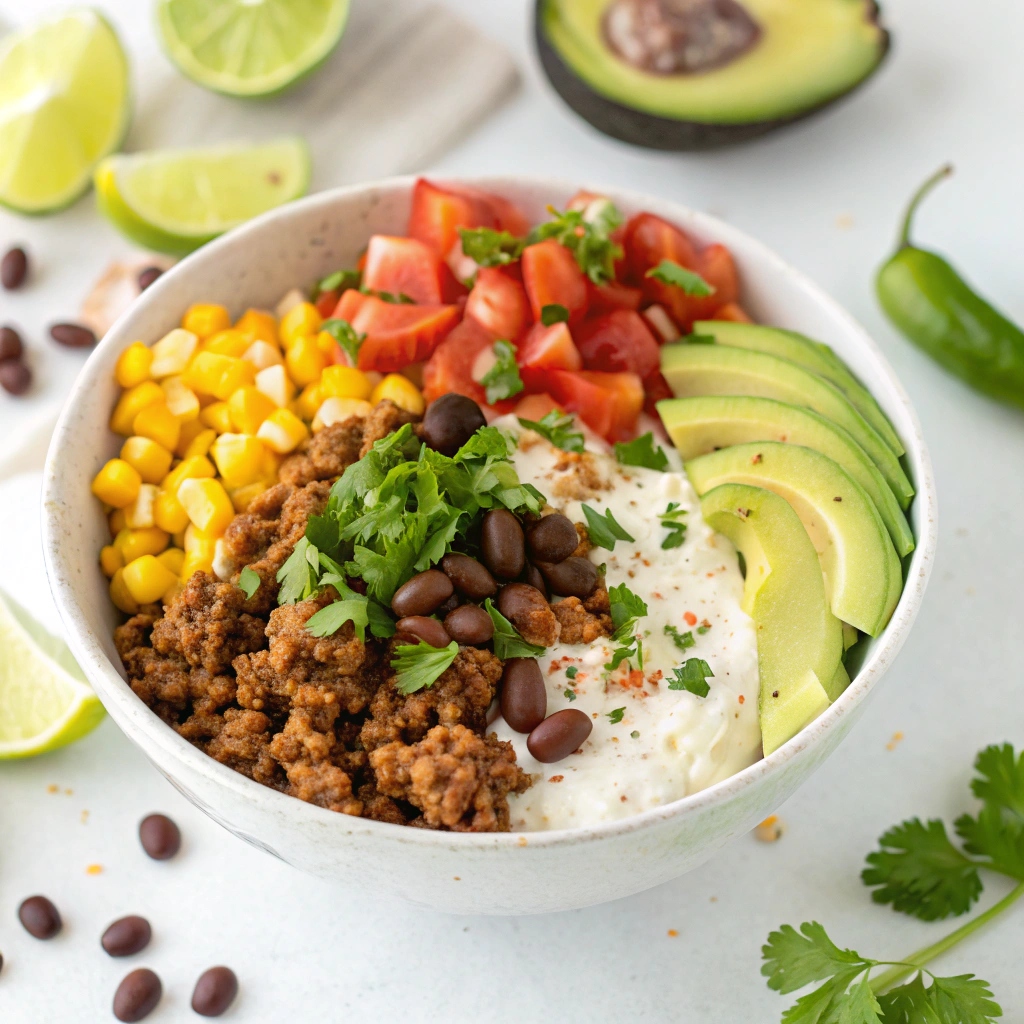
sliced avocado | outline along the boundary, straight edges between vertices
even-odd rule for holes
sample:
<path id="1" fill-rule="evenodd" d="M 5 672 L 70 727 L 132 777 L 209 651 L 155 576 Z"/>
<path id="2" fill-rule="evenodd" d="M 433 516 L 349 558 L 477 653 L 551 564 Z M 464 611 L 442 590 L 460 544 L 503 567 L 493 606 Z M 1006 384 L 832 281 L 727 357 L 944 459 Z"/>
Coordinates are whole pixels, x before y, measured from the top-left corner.
<path id="1" fill-rule="evenodd" d="M 840 619 L 875 637 L 887 624 L 902 592 L 901 564 L 879 514 L 865 491 L 834 461 L 808 448 L 776 442 L 758 442 L 724 448 L 685 463 L 686 473 L 699 496 L 724 483 L 742 483 L 766 488 L 786 499 L 795 509 L 819 556 L 831 609 Z"/>
<path id="2" fill-rule="evenodd" d="M 914 491 L 896 456 L 884 441 L 834 385 L 791 361 L 753 350 L 714 345 L 677 343 L 662 346 L 662 372 L 676 397 L 707 395 L 750 395 L 770 398 L 796 405 L 809 407 L 846 430 L 867 453 L 889 484 L 902 508 L 907 508 Z"/>
<path id="3" fill-rule="evenodd" d="M 701 321 L 694 324 L 693 334 L 713 338 L 716 343 L 765 352 L 798 363 L 837 386 L 866 420 L 883 438 L 898 458 L 906 451 L 894 429 L 874 398 L 827 345 L 792 331 L 752 324 L 722 321 Z"/>
<path id="4" fill-rule="evenodd" d="M 888 51 L 889 35 L 879 24 L 875 0 L 564 0 L 537 0 L 535 34 L 541 63 L 554 88 L 574 111 L 603 133 L 637 145 L 666 150 L 702 150 L 743 141 L 814 113 L 852 91 L 876 70 Z"/>
<path id="5" fill-rule="evenodd" d="M 860 632 L 856 628 L 848 623 L 843 622 L 843 641 L 844 653 L 853 647 L 860 640 Z"/>
<path id="6" fill-rule="evenodd" d="M 744 557 L 746 564 L 744 607 L 756 625 L 759 673 L 759 717 L 765 756 L 770 754 L 825 710 L 830 702 L 826 687 L 831 684 L 842 661 L 842 627 L 826 601 L 822 576 L 814 548 L 796 513 L 785 500 L 765 489 L 738 484 L 726 484 L 708 491 L 701 499 L 702 515 L 710 527 L 726 536 Z"/>
<path id="7" fill-rule="evenodd" d="M 835 674 L 829 683 L 825 685 L 825 689 L 830 701 L 834 703 L 850 684 L 850 678 L 845 666 L 841 660 Z M 844 637 L 845 635 L 845 626 L 848 624 L 844 624 Z"/>
<path id="8" fill-rule="evenodd" d="M 869 457 L 845 430 L 810 409 L 767 398 L 748 396 L 703 396 L 699 397 L 667 399 L 657 403 L 658 414 L 684 462 L 720 448 L 755 441 L 780 441 L 811 448 L 836 461 L 863 487 L 877 507 L 899 555 L 903 558 L 915 548 L 914 538 L 908 523 L 890 487 Z"/>

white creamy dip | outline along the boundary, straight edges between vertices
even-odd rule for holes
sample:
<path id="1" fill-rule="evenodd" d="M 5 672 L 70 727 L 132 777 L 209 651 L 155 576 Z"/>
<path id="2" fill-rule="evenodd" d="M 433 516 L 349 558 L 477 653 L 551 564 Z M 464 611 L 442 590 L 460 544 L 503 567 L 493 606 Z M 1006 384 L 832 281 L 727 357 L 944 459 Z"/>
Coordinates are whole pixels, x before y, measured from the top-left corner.
<path id="1" fill-rule="evenodd" d="M 492 726 L 499 738 L 512 742 L 521 767 L 535 778 L 530 790 L 510 798 L 511 830 L 540 830 L 583 826 L 627 816 L 674 801 L 734 774 L 760 758 L 761 746 L 757 707 L 758 675 L 755 628 L 740 606 L 744 583 L 730 542 L 714 534 L 701 519 L 698 500 L 672 449 L 666 448 L 672 466 L 668 472 L 619 465 L 600 439 L 588 438 L 584 466 L 532 432 L 522 431 L 514 417 L 503 417 L 494 424 L 521 438 L 513 459 L 521 480 L 534 484 L 572 522 L 586 523 L 581 502 L 603 514 L 608 509 L 634 541 L 617 541 L 613 551 L 595 547 L 589 557 L 597 564 L 605 563 L 608 588 L 624 583 L 649 606 L 638 627 L 643 635 L 644 665 L 641 673 L 635 659 L 610 673 L 604 669 L 617 645 L 606 637 L 587 645 L 554 644 L 538 659 L 547 684 L 548 714 L 572 706 L 592 717 L 593 731 L 580 750 L 555 764 L 541 764 L 528 753 L 525 735 L 512 731 L 501 717 Z M 667 688 L 673 669 L 692 657 L 704 659 L 714 672 L 707 697 Z M 687 510 L 685 543 L 667 550 L 660 547 L 667 534 L 659 519 L 671 501 Z M 694 645 L 682 651 L 664 629 L 668 625 L 693 636 Z"/>

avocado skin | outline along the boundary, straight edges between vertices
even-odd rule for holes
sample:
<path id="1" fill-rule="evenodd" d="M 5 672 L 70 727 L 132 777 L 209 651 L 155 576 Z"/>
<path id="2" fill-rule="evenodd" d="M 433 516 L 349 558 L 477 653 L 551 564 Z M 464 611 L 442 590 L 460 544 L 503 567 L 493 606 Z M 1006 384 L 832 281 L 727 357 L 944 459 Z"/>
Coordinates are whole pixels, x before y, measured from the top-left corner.
<path id="1" fill-rule="evenodd" d="M 810 117 L 853 94 L 858 88 L 873 77 L 892 48 L 891 34 L 883 28 L 879 57 L 872 71 L 845 92 L 810 108 L 783 117 L 744 123 L 709 123 L 666 118 L 639 111 L 602 96 L 580 79 L 564 61 L 543 30 L 543 10 L 546 0 L 535 0 L 534 35 L 541 66 L 554 89 L 571 109 L 603 134 L 639 147 L 664 151 L 687 152 L 709 151 L 743 143 Z M 877 3 L 872 3 L 872 16 L 877 20 L 879 8 Z"/>

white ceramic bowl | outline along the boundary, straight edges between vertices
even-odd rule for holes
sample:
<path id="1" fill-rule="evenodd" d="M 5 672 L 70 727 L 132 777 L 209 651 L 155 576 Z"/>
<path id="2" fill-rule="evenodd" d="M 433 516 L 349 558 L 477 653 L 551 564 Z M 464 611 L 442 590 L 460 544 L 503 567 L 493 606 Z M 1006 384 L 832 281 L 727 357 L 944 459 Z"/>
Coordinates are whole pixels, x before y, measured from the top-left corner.
<path id="1" fill-rule="evenodd" d="M 333 813 L 259 785 L 213 760 L 174 733 L 134 695 L 126 682 L 111 637 L 118 619 L 97 564 L 97 551 L 108 539 L 106 520 L 88 488 L 94 474 L 122 443 L 106 427 L 117 391 L 112 372 L 119 353 L 135 340 L 151 343 L 176 325 L 192 301 L 224 303 L 236 316 L 249 306 L 271 306 L 292 286 L 304 287 L 340 267 L 351 266 L 371 233 L 403 233 L 409 212 L 411 178 L 317 194 L 272 212 L 205 246 L 153 284 L 102 340 L 79 376 L 56 430 L 46 466 L 43 505 L 45 555 L 50 582 L 73 651 L 111 716 L 176 788 L 237 836 L 307 872 L 426 907 L 461 913 L 519 914 L 580 907 L 635 893 L 689 871 L 778 807 L 837 748 L 900 649 L 921 604 L 933 557 L 936 534 L 934 479 L 918 421 L 903 389 L 876 346 L 852 318 L 817 287 L 760 244 L 730 225 L 673 203 L 615 189 L 605 191 L 627 216 L 644 208 L 675 222 L 700 239 L 722 242 L 732 250 L 740 270 L 744 304 L 759 321 L 799 330 L 829 343 L 874 393 L 905 443 L 909 473 L 918 491 L 910 516 L 918 545 L 909 562 L 905 590 L 887 630 L 865 648 L 860 668 L 847 691 L 825 714 L 771 756 L 703 792 L 634 817 L 594 827 L 526 834 L 457 834 L 400 827 Z M 510 176 L 473 182 L 513 199 L 536 222 L 547 204 L 563 205 L 577 186 L 558 181 Z"/>

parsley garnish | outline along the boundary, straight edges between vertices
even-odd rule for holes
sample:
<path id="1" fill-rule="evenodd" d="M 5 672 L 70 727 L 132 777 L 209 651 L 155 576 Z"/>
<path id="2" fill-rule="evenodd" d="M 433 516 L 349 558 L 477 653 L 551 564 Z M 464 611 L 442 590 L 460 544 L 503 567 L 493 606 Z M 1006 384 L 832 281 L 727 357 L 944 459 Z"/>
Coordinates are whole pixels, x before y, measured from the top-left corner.
<path id="1" fill-rule="evenodd" d="M 680 520 L 687 515 L 687 511 L 681 508 L 678 502 L 670 502 L 660 518 L 662 527 L 668 532 L 661 544 L 661 548 L 665 550 L 680 547 L 684 542 L 688 525 Z"/>
<path id="2" fill-rule="evenodd" d="M 500 231 L 484 227 L 482 228 L 459 228 L 463 253 L 481 267 L 491 267 L 509 264 L 520 258 L 526 240 L 518 238 L 507 231 Z"/>
<path id="3" fill-rule="evenodd" d="M 680 650 L 686 650 L 691 647 L 695 646 L 696 642 L 691 631 L 681 632 L 674 626 L 667 623 L 664 627 L 664 633 L 669 636 Z"/>
<path id="4" fill-rule="evenodd" d="M 480 380 L 485 389 L 486 399 L 489 404 L 512 397 L 522 391 L 524 387 L 516 361 L 516 346 L 506 340 L 498 340 L 494 342 L 493 349 L 496 361 Z"/>
<path id="5" fill-rule="evenodd" d="M 336 318 L 330 318 L 322 324 L 321 329 L 329 334 L 338 344 L 347 355 L 349 363 L 353 367 L 357 365 L 359 350 L 367 335 L 356 332 L 348 321 Z"/>
<path id="6" fill-rule="evenodd" d="M 484 608 L 488 613 L 494 625 L 493 645 L 495 655 L 503 661 L 515 657 L 536 657 L 544 653 L 545 647 L 527 643 L 511 623 L 494 605 L 489 597 L 484 604 Z"/>
<path id="7" fill-rule="evenodd" d="M 681 667 L 675 668 L 668 684 L 669 690 L 685 690 L 699 697 L 706 697 L 710 689 L 706 679 L 715 675 L 705 660 L 698 658 L 690 658 L 685 661 Z"/>
<path id="8" fill-rule="evenodd" d="M 566 451 L 579 453 L 584 451 L 584 437 L 582 433 L 572 430 L 574 419 L 571 415 L 560 413 L 553 409 L 539 421 L 535 421 L 519 418 L 520 425 L 536 432 L 546 439 L 554 446 Z"/>
<path id="9" fill-rule="evenodd" d="M 574 690 L 570 688 L 566 688 L 563 695 L 569 702 L 573 702 L 577 699 L 577 695 Z"/>
<path id="10" fill-rule="evenodd" d="M 549 205 L 548 210 L 552 219 L 534 228 L 527 240 L 529 244 L 553 238 L 572 252 L 580 269 L 597 285 L 605 284 L 614 277 L 614 264 L 622 255 L 622 248 L 610 239 L 610 235 L 622 222 L 621 215 L 611 202 L 599 204 L 590 204 L 585 212 L 570 210 L 561 212 Z"/>
<path id="11" fill-rule="evenodd" d="M 703 635 L 707 633 L 712 627 L 708 624 L 703 623 L 697 627 L 697 632 L 699 635 Z"/>
<path id="12" fill-rule="evenodd" d="M 395 656 L 390 663 L 395 672 L 395 684 L 400 693 L 408 695 L 432 685 L 453 662 L 459 651 L 459 644 L 455 641 L 442 648 L 435 648 L 421 641 L 415 645 L 400 645 L 395 648 Z"/>
<path id="13" fill-rule="evenodd" d="M 647 271 L 645 276 L 656 280 L 662 283 L 679 288 L 688 296 L 705 297 L 713 295 L 717 290 L 698 274 L 683 267 L 673 260 L 663 259 L 657 266 Z"/>
<path id="14" fill-rule="evenodd" d="M 611 661 L 604 666 L 607 671 L 614 671 L 622 662 L 635 657 L 641 670 L 643 669 L 643 652 L 642 639 L 637 633 L 638 620 L 649 613 L 645 602 L 624 584 L 620 584 L 609 589 L 610 616 L 616 628 L 610 639 L 619 646 L 612 651 Z"/>
<path id="15" fill-rule="evenodd" d="M 621 722 L 624 716 L 625 711 L 625 707 L 619 707 L 607 713 L 606 714 L 611 724 L 617 724 Z"/>
<path id="16" fill-rule="evenodd" d="M 350 289 L 358 289 L 361 284 L 362 273 L 357 270 L 340 270 L 319 281 L 313 289 L 313 302 L 322 294 L 336 290 L 340 292 Z"/>
<path id="17" fill-rule="evenodd" d="M 278 601 L 280 605 L 295 603 L 310 597 L 317 587 L 320 566 L 318 549 L 304 536 L 297 543 L 292 553 L 279 570 L 276 578 L 279 584 Z"/>
<path id="18" fill-rule="evenodd" d="M 340 596 L 337 600 L 314 613 L 306 623 L 305 629 L 314 636 L 323 637 L 333 635 L 347 622 L 352 621 L 355 635 L 365 643 L 365 632 L 368 625 L 373 636 L 384 639 L 395 634 L 395 626 L 387 611 L 374 600 L 351 589 L 347 584 L 338 564 L 321 553 L 319 562 L 329 571 L 320 576 L 318 587 L 333 586 Z"/>
<path id="19" fill-rule="evenodd" d="M 614 447 L 615 457 L 620 464 L 648 468 L 653 470 L 664 471 L 668 468 L 668 459 L 663 449 L 659 446 L 655 446 L 652 432 L 648 432 L 633 441 L 625 443 L 616 443 Z"/>
<path id="20" fill-rule="evenodd" d="M 238 585 L 245 594 L 247 599 L 251 599 L 261 585 L 261 578 L 251 567 L 247 566 L 240 571 Z"/>
<path id="21" fill-rule="evenodd" d="M 541 323 L 545 326 L 550 326 L 557 323 L 569 321 L 569 311 L 565 306 L 558 304 L 549 304 L 542 307 L 541 314 Z"/>
<path id="22" fill-rule="evenodd" d="M 616 521 L 611 510 L 607 509 L 603 516 L 587 504 L 582 504 L 582 509 L 587 520 L 589 539 L 595 546 L 602 547 L 608 550 L 614 550 L 617 539 L 633 543 L 634 538 Z"/>
<path id="23" fill-rule="evenodd" d="M 574 679 L 578 673 L 578 668 L 575 666 L 569 666 L 565 671 L 566 677 L 570 679 Z"/>

